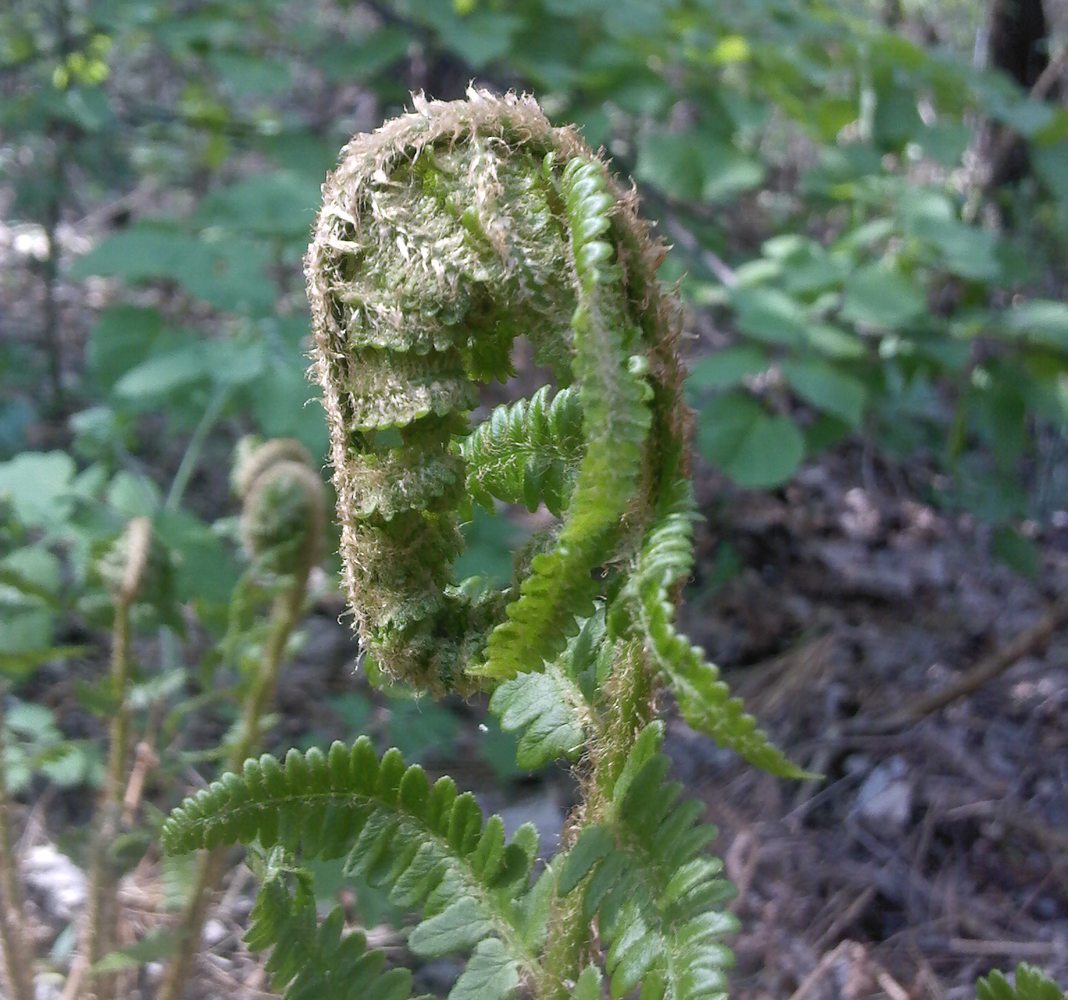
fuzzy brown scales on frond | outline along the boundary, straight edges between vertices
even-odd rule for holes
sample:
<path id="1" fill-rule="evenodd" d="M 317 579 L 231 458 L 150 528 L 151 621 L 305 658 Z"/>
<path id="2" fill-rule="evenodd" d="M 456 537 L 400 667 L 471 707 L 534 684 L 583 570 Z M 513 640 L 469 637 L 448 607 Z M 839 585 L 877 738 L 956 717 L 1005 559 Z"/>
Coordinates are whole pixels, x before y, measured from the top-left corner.
<path id="1" fill-rule="evenodd" d="M 330 425 L 345 577 L 361 640 L 386 674 L 432 690 L 475 684 L 472 673 L 503 677 L 535 669 L 557 653 L 599 590 L 592 571 L 635 548 L 660 484 L 659 455 L 679 452 L 685 429 L 676 346 L 680 326 L 677 300 L 663 293 L 655 274 L 664 252 L 637 214 L 635 196 L 618 184 L 573 128 L 553 128 L 531 98 L 471 90 L 466 101 L 432 102 L 416 97 L 413 111 L 349 142 L 323 188 L 323 205 L 305 263 L 315 330 L 313 361 Z M 451 564 L 462 548 L 457 512 L 467 499 L 464 459 L 457 444 L 467 434 L 478 383 L 510 377 L 512 344 L 523 335 L 562 385 L 575 384 L 582 402 L 586 446 L 555 547 L 533 561 L 530 575 L 512 592 L 473 601 L 453 585 Z"/>

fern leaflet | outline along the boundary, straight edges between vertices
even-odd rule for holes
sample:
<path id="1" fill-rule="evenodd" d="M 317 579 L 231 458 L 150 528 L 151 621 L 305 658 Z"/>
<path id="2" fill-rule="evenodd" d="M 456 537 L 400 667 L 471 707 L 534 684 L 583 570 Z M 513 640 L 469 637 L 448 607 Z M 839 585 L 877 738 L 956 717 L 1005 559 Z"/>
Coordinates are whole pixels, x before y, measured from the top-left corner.
<path id="1" fill-rule="evenodd" d="M 644 442 L 651 426 L 650 393 L 642 364 L 627 361 L 637 331 L 628 330 L 619 287 L 620 275 L 611 244 L 602 238 L 610 229 L 609 211 L 613 204 L 602 163 L 578 157 L 569 162 L 560 181 L 571 233 L 577 303 L 572 320 L 576 366 L 587 444 L 565 521 L 554 549 L 533 559 L 530 576 L 522 583 L 519 599 L 506 608 L 508 619 L 489 635 L 485 662 L 476 672 L 501 679 L 542 667 L 543 661 L 559 653 L 576 629 L 575 618 L 589 616 L 599 588 L 591 573 L 609 554 L 627 504 L 635 492 Z"/>
<path id="2" fill-rule="evenodd" d="M 662 496 L 663 512 L 646 537 L 631 582 L 638 621 L 651 656 L 675 693 L 682 716 L 692 727 L 711 736 L 720 745 L 734 751 L 756 766 L 781 777 L 799 778 L 813 777 L 792 763 L 771 742 L 752 716 L 746 713 L 742 699 L 732 698 L 728 687 L 720 678 L 719 669 L 705 659 L 703 653 L 675 630 L 672 588 L 689 573 L 692 566 L 692 524 L 697 519 L 690 481 L 679 478 Z"/>
<path id="3" fill-rule="evenodd" d="M 576 469 L 584 450 L 582 412 L 577 393 L 571 389 L 562 389 L 552 397 L 550 386 L 543 386 L 529 399 L 497 407 L 459 446 L 466 465 L 467 489 L 472 498 L 492 512 L 492 498 L 514 504 L 523 504 L 532 512 L 542 502 L 554 516 L 562 516 L 571 494 Z"/>
<path id="4" fill-rule="evenodd" d="M 510 844 L 505 842 L 503 823 L 496 815 L 485 822 L 473 795 L 458 794 L 452 780 L 444 777 L 431 786 L 419 765 L 406 767 L 398 751 L 390 750 L 378 761 L 369 740 L 362 738 L 350 749 L 336 742 L 327 755 L 316 749 L 286 754 L 284 765 L 269 755 L 246 762 L 242 776 L 230 774 L 185 801 L 166 821 L 161 835 L 166 851 L 175 853 L 227 843 L 258 841 L 263 848 L 278 847 L 304 860 L 346 857 L 345 873 L 362 875 L 373 885 L 386 889 L 395 905 L 422 910 L 425 918 L 412 932 L 408 944 L 417 954 L 433 956 L 474 948 L 477 956 L 506 955 L 517 979 L 535 969 L 540 930 L 530 903 L 529 875 L 538 849 L 533 827 L 522 827 Z M 494 983 L 508 978 L 500 971 Z M 504 992 L 484 997 L 511 996 Z"/>
<path id="5" fill-rule="evenodd" d="M 587 697 L 594 691 L 597 666 L 606 649 L 603 643 L 605 629 L 604 615 L 599 612 L 582 623 L 579 633 L 569 643 L 564 653 L 539 673 L 522 674 L 500 684 L 490 700 L 490 709 L 499 716 L 502 728 L 510 732 L 521 731 L 517 749 L 517 763 L 524 768 L 535 769 L 556 759 L 574 759 L 584 747 L 591 708 Z"/>
<path id="6" fill-rule="evenodd" d="M 563 863 L 557 888 L 564 895 L 581 888 L 585 919 L 597 917 L 602 936 L 608 945 L 606 960 L 612 1000 L 626 996 L 641 984 L 643 1000 L 719 1000 L 726 997 L 725 971 L 733 961 L 731 952 L 719 939 L 737 929 L 736 919 L 719 907 L 734 894 L 730 884 L 719 878 L 723 863 L 700 852 L 715 835 L 713 828 L 696 824 L 702 808 L 697 802 L 676 803 L 682 786 L 664 782 L 669 762 L 660 751 L 662 726 L 654 722 L 640 734 L 611 793 L 610 811 L 600 822 L 586 827 Z"/>
<path id="7" fill-rule="evenodd" d="M 1003 973 L 996 970 L 978 981 L 977 987 L 978 1000 L 1064 1000 L 1066 995 L 1053 980 L 1049 978 L 1036 968 L 1021 962 L 1014 973 L 1015 984 L 1010 983 Z"/>
<path id="8" fill-rule="evenodd" d="M 344 934 L 344 917 L 340 907 L 334 909 L 319 927 L 310 876 L 305 872 L 271 864 L 261 887 L 251 914 L 252 922 L 245 941 L 254 950 L 272 949 L 266 967 L 273 988 L 285 991 L 286 1000 L 358 1000 L 370 996 L 380 1000 L 410 1000 L 412 974 L 406 969 L 385 970 L 385 955 L 380 951 L 367 949 L 366 939 L 359 933 Z"/>

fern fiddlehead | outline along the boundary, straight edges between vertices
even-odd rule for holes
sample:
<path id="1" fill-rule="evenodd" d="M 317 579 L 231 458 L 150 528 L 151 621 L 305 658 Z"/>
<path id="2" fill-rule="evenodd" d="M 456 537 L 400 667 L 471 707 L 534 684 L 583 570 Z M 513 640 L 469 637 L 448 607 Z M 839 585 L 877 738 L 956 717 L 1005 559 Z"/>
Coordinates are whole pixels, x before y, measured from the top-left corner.
<path id="1" fill-rule="evenodd" d="M 414 111 L 350 142 L 323 188 L 323 204 L 305 263 L 315 334 L 313 362 L 329 423 L 345 579 L 361 643 L 385 677 L 431 692 L 486 690 L 505 727 L 519 732 L 523 766 L 574 759 L 584 800 L 569 821 L 560 854 L 535 879 L 529 832 L 506 845 L 498 818 L 488 820 L 449 783 L 432 786 L 392 750 L 379 760 L 365 744 L 248 763 L 175 811 L 163 832 L 172 851 L 242 841 L 281 853 L 253 936 L 262 945 L 283 939 L 285 877 L 293 857 L 341 857 L 423 917 L 408 942 L 415 952 L 472 951 L 451 1000 L 511 998 L 523 990 L 542 1000 L 621 998 L 640 986 L 644 1000 L 706 1000 L 723 996 L 729 953 L 719 940 L 733 925 L 720 907 L 728 889 L 701 850 L 715 832 L 698 824 L 699 806 L 677 803 L 652 706 L 658 683 L 673 688 L 686 719 L 763 768 L 785 777 L 803 774 L 770 744 L 699 651 L 674 630 L 678 592 L 691 567 L 693 506 L 686 459 L 688 414 L 681 400 L 680 305 L 655 276 L 664 253 L 637 212 L 636 202 L 571 128 L 553 128 L 532 99 L 470 91 L 466 102 L 415 101 Z M 517 562 L 516 581 L 500 592 L 453 578 L 452 564 L 462 548 L 459 522 L 475 502 L 492 510 L 497 502 L 547 507 L 559 525 Z M 512 346 L 524 336 L 558 385 L 494 410 L 482 424 L 469 427 L 480 384 L 510 378 Z M 342 958 L 335 916 L 314 936 L 298 879 L 291 903 L 309 952 L 357 964 L 367 958 L 360 940 Z M 344 996 L 282 946 L 275 981 L 292 995 Z M 407 980 L 389 985 L 406 996 Z"/>
<path id="2" fill-rule="evenodd" d="M 648 428 L 658 415 L 660 436 L 675 435 L 679 376 L 673 346 L 678 330 L 675 306 L 661 296 L 651 277 L 658 254 L 628 197 L 572 129 L 553 129 L 533 101 L 472 91 L 469 102 L 417 102 L 417 110 L 346 146 L 339 168 L 328 180 L 307 270 L 316 335 L 314 357 L 331 431 L 346 578 L 362 641 L 388 674 L 431 689 L 464 685 L 464 671 L 500 678 L 539 668 L 544 660 L 560 652 L 578 614 L 590 614 L 599 589 L 590 573 L 618 553 L 628 538 L 623 516 L 640 496 L 639 480 L 655 481 L 656 449 Z M 527 451 L 520 475 L 524 501 L 563 508 L 563 478 L 570 489 L 562 525 L 552 549 L 535 557 L 517 592 L 474 601 L 451 588 L 451 563 L 461 548 L 456 519 L 471 480 L 481 501 L 514 478 L 493 471 L 495 453 L 518 465 Z M 574 384 L 547 409 L 544 394 L 523 411 L 494 417 L 461 448 L 479 382 L 509 377 L 511 344 L 524 335 L 562 384 Z M 555 430 L 563 450 L 559 460 L 542 457 Z M 491 432 L 509 423 L 511 437 Z"/>

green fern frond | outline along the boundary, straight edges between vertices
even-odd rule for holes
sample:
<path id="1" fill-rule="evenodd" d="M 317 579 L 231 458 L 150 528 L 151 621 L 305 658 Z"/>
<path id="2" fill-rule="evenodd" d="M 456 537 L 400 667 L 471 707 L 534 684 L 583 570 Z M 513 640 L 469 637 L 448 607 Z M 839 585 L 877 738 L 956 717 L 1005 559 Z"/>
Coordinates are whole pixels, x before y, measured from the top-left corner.
<path id="1" fill-rule="evenodd" d="M 720 938 L 738 929 L 736 919 L 720 908 L 734 893 L 732 885 L 720 878 L 723 862 L 700 852 L 717 835 L 714 828 L 697 824 L 702 808 L 698 802 L 677 803 L 682 786 L 665 781 L 669 763 L 660 750 L 663 729 L 655 722 L 642 731 L 611 791 L 609 812 L 598 823 L 587 826 L 563 862 L 557 887 L 562 896 L 581 888 L 585 920 L 596 919 L 607 947 L 606 962 L 612 1000 L 624 997 L 640 986 L 646 1000 L 721 1000 L 726 997 L 726 972 L 734 958 Z"/>
<path id="2" fill-rule="evenodd" d="M 577 157 L 566 165 L 560 183 L 571 235 L 577 303 L 572 319 L 575 349 L 574 368 L 578 381 L 587 445 L 556 548 L 532 561 L 531 574 L 523 583 L 519 599 L 506 609 L 509 620 L 490 633 L 484 664 L 475 672 L 502 679 L 542 668 L 543 662 L 558 654 L 575 630 L 574 617 L 586 616 L 598 589 L 589 575 L 609 554 L 623 514 L 636 489 L 644 444 L 651 426 L 650 389 L 644 378 L 648 368 L 643 359 L 629 357 L 637 331 L 628 328 L 619 270 L 611 243 L 603 239 L 611 226 L 610 211 L 614 206 L 602 163 Z"/>
<path id="3" fill-rule="evenodd" d="M 1015 984 L 1010 983 L 1003 973 L 996 970 L 977 982 L 977 1000 L 1064 1000 L 1067 994 L 1051 979 L 1038 969 L 1022 962 L 1015 971 Z"/>
<path id="4" fill-rule="evenodd" d="M 692 534 L 696 513 L 690 481 L 680 478 L 663 494 L 662 504 L 664 511 L 643 544 L 631 582 L 638 620 L 649 652 L 674 692 L 683 718 L 695 729 L 709 735 L 720 745 L 737 753 L 752 764 L 778 776 L 792 778 L 815 777 L 793 764 L 769 739 L 738 697 L 733 699 L 716 666 L 706 660 L 703 652 L 674 630 L 675 605 L 671 593 L 676 584 L 688 574 L 692 566 Z"/>
<path id="5" fill-rule="evenodd" d="M 493 497 L 506 503 L 523 504 L 532 512 L 542 502 L 554 516 L 561 516 L 569 500 L 577 467 L 585 448 L 582 411 L 577 391 L 568 388 L 551 395 L 551 387 L 543 386 L 530 399 L 500 406 L 460 444 L 460 452 L 466 464 L 467 490 L 473 499 L 493 511 Z"/>
<path id="6" fill-rule="evenodd" d="M 575 758 L 583 749 L 591 709 L 584 691 L 593 688 L 591 672 L 596 670 L 598 656 L 603 651 L 604 615 L 599 612 L 584 622 L 578 634 L 569 643 L 567 650 L 541 673 L 523 674 L 502 683 L 495 691 L 490 701 L 490 710 L 499 717 L 503 730 L 510 732 L 521 732 L 517 748 L 517 762 L 522 768 L 535 769 L 554 760 Z"/>
<path id="7" fill-rule="evenodd" d="M 269 755 L 247 762 L 242 775 L 229 774 L 189 799 L 170 815 L 162 831 L 163 848 L 172 854 L 222 844 L 259 842 L 263 848 L 278 847 L 302 859 L 347 857 L 344 870 L 386 890 L 396 906 L 422 910 L 425 918 L 412 932 L 408 944 L 417 954 L 433 956 L 474 948 L 484 964 L 499 948 L 486 942 L 496 939 L 518 977 L 536 966 L 536 952 L 526 943 L 538 940 L 523 901 L 538 845 L 532 828 L 522 828 L 511 843 L 506 843 L 502 820 L 495 815 L 486 822 L 472 794 L 458 794 L 452 780 L 444 777 L 431 786 L 419 765 L 406 767 L 399 752 L 391 749 L 378 761 L 370 741 L 363 737 L 350 749 L 336 742 L 327 755 L 316 749 L 288 753 L 283 764 Z M 512 996 L 504 992 L 482 994 L 487 998 Z M 498 982 L 509 978 L 499 971 Z"/>
<path id="8" fill-rule="evenodd" d="M 368 950 L 366 939 L 358 932 L 344 934 L 344 917 L 340 907 L 334 909 L 320 926 L 318 921 L 314 893 L 308 872 L 276 869 L 268 873 L 261 887 L 251 914 L 251 925 L 244 940 L 254 950 L 272 949 L 265 967 L 274 989 L 285 991 L 285 1000 L 360 1000 L 372 996 L 377 1000 L 410 1000 L 412 977 L 407 969 L 385 969 L 385 955 L 379 950 Z M 289 881 L 296 883 L 291 891 Z"/>

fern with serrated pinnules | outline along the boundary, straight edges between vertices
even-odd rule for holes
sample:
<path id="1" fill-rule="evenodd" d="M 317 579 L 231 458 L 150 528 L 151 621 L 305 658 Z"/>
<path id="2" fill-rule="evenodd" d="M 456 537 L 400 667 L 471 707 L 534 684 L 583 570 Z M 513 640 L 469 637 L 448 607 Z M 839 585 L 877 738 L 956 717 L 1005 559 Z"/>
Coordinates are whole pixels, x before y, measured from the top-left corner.
<path id="1" fill-rule="evenodd" d="M 320 927 L 312 882 L 307 873 L 298 869 L 291 872 L 271 858 L 251 915 L 252 923 L 245 939 L 252 949 L 273 947 L 265 968 L 275 989 L 285 990 L 289 1000 L 363 1000 L 369 996 L 379 1000 L 409 1000 L 412 996 L 410 971 L 402 969 L 386 969 L 383 952 L 368 949 L 366 938 L 360 933 L 343 934 L 344 917 L 340 907 L 334 908 Z"/>
<path id="2" fill-rule="evenodd" d="M 722 862 L 701 853 L 716 831 L 696 823 L 703 809 L 697 802 L 677 803 L 682 785 L 665 782 L 669 761 L 660 751 L 661 726 L 654 722 L 639 735 L 617 779 L 607 791 L 607 806 L 598 822 L 585 826 L 563 864 L 556 890 L 565 896 L 581 887 L 582 916 L 588 921 L 597 918 L 603 940 L 608 946 L 605 960 L 612 997 L 624 997 L 641 985 L 643 1000 L 711 999 L 726 995 L 725 971 L 732 963 L 732 955 L 720 939 L 738 928 L 736 919 L 719 908 L 735 894 L 732 885 L 720 878 Z"/>
<path id="3" fill-rule="evenodd" d="M 242 775 L 230 774 L 176 808 L 163 829 L 163 847 L 173 853 L 225 843 L 255 843 L 306 860 L 346 858 L 345 873 L 362 876 L 385 891 L 396 905 L 420 910 L 425 918 L 410 934 L 408 945 L 416 954 L 431 957 L 474 948 L 474 958 L 451 995 L 456 1000 L 491 995 L 477 992 L 487 974 L 517 984 L 522 977 L 536 976 L 548 894 L 552 887 L 552 868 L 531 884 L 530 874 L 537 856 L 537 835 L 531 826 L 522 827 L 509 844 L 498 816 L 486 820 L 471 793 L 458 794 L 452 779 L 441 778 L 431 786 L 421 766 L 406 766 L 396 749 L 378 759 L 368 739 L 362 738 L 350 749 L 336 742 L 327 753 L 290 751 L 283 764 L 268 755 L 247 762 Z M 267 942 L 266 928 L 253 940 Z"/>
<path id="4" fill-rule="evenodd" d="M 345 970 L 365 969 L 370 990 L 409 990 L 358 937 L 345 937 L 337 912 L 318 928 L 300 861 L 343 857 L 345 870 L 383 888 L 393 902 L 419 916 L 406 941 L 415 955 L 469 954 L 451 1000 L 595 1000 L 639 993 L 644 1000 L 704 1000 L 724 996 L 730 952 L 721 939 L 734 929 L 719 861 L 702 853 L 714 834 L 668 778 L 654 706 L 659 686 L 670 688 L 688 722 L 775 775 L 802 776 L 757 727 L 711 665 L 675 628 L 676 603 L 691 566 L 694 507 L 686 459 L 690 418 L 681 400 L 680 306 L 655 276 L 665 251 L 650 235 L 635 202 L 572 128 L 552 128 L 533 99 L 471 91 L 467 102 L 415 102 L 415 110 L 350 143 L 323 188 L 324 199 L 306 264 L 315 335 L 313 361 L 330 427 L 344 573 L 360 641 L 382 677 L 432 694 L 485 692 L 504 729 L 517 732 L 520 766 L 573 761 L 582 799 L 567 823 L 560 851 L 538 872 L 534 831 L 523 827 L 508 843 L 499 817 L 484 818 L 474 799 L 443 778 L 433 785 L 394 750 L 376 758 L 368 742 L 250 762 L 177 808 L 164 828 L 165 847 L 174 852 L 241 841 L 271 855 L 250 944 L 274 948 L 270 970 L 289 997 L 350 996 Z M 498 591 L 479 579 L 455 580 L 451 566 L 463 547 L 459 524 L 476 503 L 493 513 L 501 503 L 546 510 L 556 522 L 516 554 L 514 580 Z M 481 383 L 510 378 L 512 344 L 523 336 L 556 381 L 470 425 Z"/>
<path id="5" fill-rule="evenodd" d="M 498 407 L 459 446 L 466 465 L 467 493 L 492 513 L 494 499 L 511 504 L 523 504 L 532 512 L 542 504 L 555 516 L 561 516 L 569 501 L 577 468 L 585 447 L 582 411 L 578 395 L 570 389 L 563 389 L 550 398 L 551 388 L 545 385 L 529 399 Z"/>
<path id="6" fill-rule="evenodd" d="M 1056 983 L 1034 967 L 1021 963 L 1017 968 L 1014 975 L 1015 983 L 1010 983 L 1003 973 L 995 970 L 986 977 L 980 979 L 977 984 L 978 1000 L 1064 1000 L 1065 994 Z"/>

